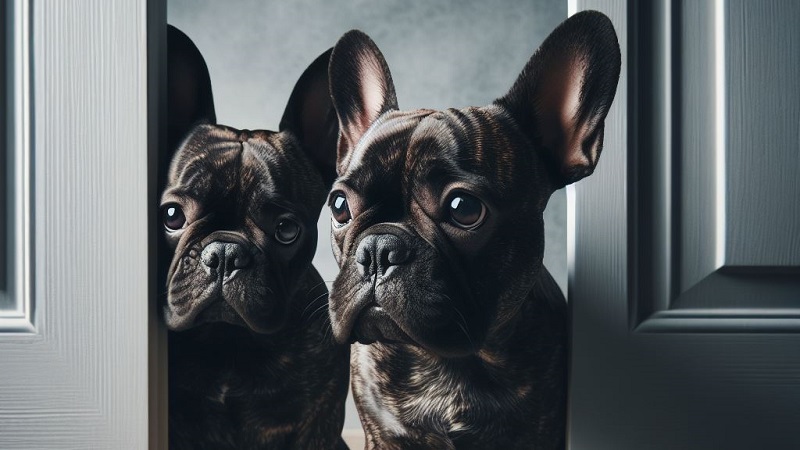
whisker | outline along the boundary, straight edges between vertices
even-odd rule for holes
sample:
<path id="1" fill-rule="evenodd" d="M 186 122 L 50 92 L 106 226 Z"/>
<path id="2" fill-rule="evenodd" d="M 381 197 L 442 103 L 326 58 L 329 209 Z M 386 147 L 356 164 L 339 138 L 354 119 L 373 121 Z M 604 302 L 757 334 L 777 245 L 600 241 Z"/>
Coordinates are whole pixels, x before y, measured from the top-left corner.
<path id="1" fill-rule="evenodd" d="M 317 314 L 324 310 L 327 310 L 328 305 L 327 302 L 325 302 L 319 305 L 306 316 L 305 315 L 306 309 L 307 311 L 308 306 L 301 316 L 301 318 L 305 317 L 304 324 L 305 323 L 311 320 Z M 312 304 L 314 303 L 310 303 L 309 306 Z M 319 297 L 318 298 L 318 299 L 322 297 L 323 296 Z"/>
<path id="2" fill-rule="evenodd" d="M 326 292 L 322 294 L 309 301 L 301 313 L 301 317 L 304 317 L 309 308 L 314 305 L 317 301 L 324 297 L 328 295 L 328 293 Z M 327 306 L 327 302 L 325 302 L 326 307 Z"/>
<path id="3" fill-rule="evenodd" d="M 325 320 L 322 324 L 324 328 L 323 329 L 320 335 L 320 339 L 317 344 L 317 346 L 321 346 L 325 343 L 333 338 L 332 327 L 329 320 Z"/>
<path id="4" fill-rule="evenodd" d="M 316 284 L 312 287 L 310 288 L 306 294 L 306 296 L 310 295 L 312 291 L 313 291 L 317 288 L 325 284 L 325 282 L 323 281 L 321 282 Z"/>

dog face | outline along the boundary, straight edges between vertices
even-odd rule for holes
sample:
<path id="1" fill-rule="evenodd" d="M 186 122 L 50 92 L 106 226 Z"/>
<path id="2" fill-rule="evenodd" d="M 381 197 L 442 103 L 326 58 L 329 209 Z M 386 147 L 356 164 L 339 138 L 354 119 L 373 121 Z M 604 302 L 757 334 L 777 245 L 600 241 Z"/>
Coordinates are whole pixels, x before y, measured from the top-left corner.
<path id="1" fill-rule="evenodd" d="M 330 313 L 335 337 L 341 342 L 356 340 L 365 343 L 380 341 L 413 343 L 442 356 L 458 356 L 478 351 L 487 335 L 511 318 L 531 288 L 542 265 L 544 231 L 542 213 L 552 192 L 592 173 L 602 150 L 603 122 L 614 96 L 620 69 L 620 54 L 616 36 L 608 19 L 599 13 L 580 13 L 567 20 L 552 33 L 533 56 L 509 92 L 489 106 L 465 109 L 398 111 L 392 79 L 382 54 L 368 36 L 355 30 L 345 34 L 335 46 L 330 63 L 331 92 L 340 127 L 337 160 L 338 177 L 327 200 L 333 214 L 332 235 L 334 253 L 341 270 L 330 295 Z"/>
<path id="2" fill-rule="evenodd" d="M 309 268 L 316 246 L 316 222 L 330 182 L 334 175 L 333 158 L 327 160 L 317 155 L 332 155 L 337 133 L 337 125 L 328 93 L 327 70 L 330 51 L 320 56 L 303 74 L 294 89 L 278 132 L 239 130 L 216 124 L 209 75 L 202 57 L 189 38 L 175 28 L 169 28 L 170 140 L 178 141 L 161 200 L 161 220 L 166 240 L 172 250 L 172 259 L 167 276 L 167 302 L 164 319 L 171 330 L 182 330 L 202 323 L 220 321 L 247 327 L 259 333 L 270 333 L 280 329 L 285 322 L 300 278 Z"/>

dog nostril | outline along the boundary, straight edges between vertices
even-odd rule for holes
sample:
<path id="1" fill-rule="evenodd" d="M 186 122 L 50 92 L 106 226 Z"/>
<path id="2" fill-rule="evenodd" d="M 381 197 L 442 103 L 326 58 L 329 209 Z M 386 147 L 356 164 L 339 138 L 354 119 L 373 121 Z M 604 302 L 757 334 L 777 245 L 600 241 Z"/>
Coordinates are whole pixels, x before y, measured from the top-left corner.
<path id="1" fill-rule="evenodd" d="M 244 268 L 248 266 L 250 262 L 250 257 L 242 248 L 237 248 L 228 255 L 227 264 L 225 265 L 232 269 L 240 269 Z"/>
<path id="2" fill-rule="evenodd" d="M 409 253 L 406 248 L 399 248 L 397 249 L 393 249 L 388 252 L 387 258 L 387 262 L 391 265 L 396 265 L 404 263 L 408 259 Z"/>
<path id="3" fill-rule="evenodd" d="M 357 248 L 355 257 L 357 264 L 357 268 L 362 275 L 363 276 L 372 277 L 375 273 L 376 268 L 372 263 L 374 258 L 373 257 L 374 247 L 375 241 L 374 236 L 366 236 L 359 244 Z"/>
<path id="4" fill-rule="evenodd" d="M 356 262 L 364 266 L 369 266 L 371 262 L 371 257 L 370 253 L 366 249 L 362 248 L 357 249 L 359 250 L 356 255 Z"/>
<path id="5" fill-rule="evenodd" d="M 203 264 L 211 269 L 223 269 L 225 273 L 230 273 L 235 270 L 245 268 L 250 264 L 252 259 L 247 249 L 243 246 L 236 243 L 213 242 L 205 246 L 201 253 L 200 258 Z"/>
<path id="6" fill-rule="evenodd" d="M 201 256 L 201 260 L 203 264 L 211 268 L 217 268 L 219 265 L 219 257 L 217 253 L 213 251 L 207 251 L 209 252 L 204 251 Z"/>
<path id="7" fill-rule="evenodd" d="M 376 239 L 375 251 L 381 264 L 385 269 L 389 266 L 401 264 L 407 260 L 408 256 L 408 251 L 406 246 L 402 240 L 397 236 L 389 234 L 379 236 L 377 240 Z"/>

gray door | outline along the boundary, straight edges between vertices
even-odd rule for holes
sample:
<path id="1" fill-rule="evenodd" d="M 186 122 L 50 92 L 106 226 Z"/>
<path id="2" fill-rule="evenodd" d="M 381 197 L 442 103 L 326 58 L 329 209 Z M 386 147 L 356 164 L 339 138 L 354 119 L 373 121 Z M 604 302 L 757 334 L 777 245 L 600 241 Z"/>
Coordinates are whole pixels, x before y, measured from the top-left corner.
<path id="1" fill-rule="evenodd" d="M 155 105 L 148 97 L 148 85 L 156 79 L 148 63 L 148 15 L 152 21 L 159 9 L 148 9 L 146 0 L 65 2 L 13 0 L 1 3 L 5 85 L 1 85 L 3 120 L 0 125 L 6 140 L 0 148 L 0 270 L 0 449 L 136 449 L 155 448 L 164 438 L 158 435 L 158 354 L 151 292 L 148 235 L 155 203 L 148 193 L 148 148 L 155 150 Z"/>
<path id="2" fill-rule="evenodd" d="M 571 267 L 569 294 L 573 317 L 570 413 L 570 449 L 800 449 L 800 94 L 800 3 L 793 1 L 624 1 L 578 0 L 571 10 L 598 9 L 609 14 L 617 28 L 623 53 L 623 72 L 616 101 L 607 121 L 605 151 L 597 172 L 571 190 Z"/>

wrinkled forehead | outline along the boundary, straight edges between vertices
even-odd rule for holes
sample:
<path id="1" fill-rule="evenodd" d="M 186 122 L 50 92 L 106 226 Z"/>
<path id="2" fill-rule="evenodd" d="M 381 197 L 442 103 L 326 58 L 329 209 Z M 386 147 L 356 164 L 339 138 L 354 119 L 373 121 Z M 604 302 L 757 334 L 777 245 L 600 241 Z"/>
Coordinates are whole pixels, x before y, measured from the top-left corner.
<path id="1" fill-rule="evenodd" d="M 530 169 L 535 155 L 530 143 L 510 116 L 502 107 L 492 105 L 480 108 L 448 109 L 443 111 L 421 110 L 386 114 L 369 129 L 358 143 L 343 179 L 355 189 L 362 192 L 377 185 L 428 185 L 462 181 L 490 188 L 494 196 L 503 197 L 514 192 L 519 177 L 516 172 Z M 401 173 L 406 177 L 400 180 Z"/>
<path id="2" fill-rule="evenodd" d="M 353 149 L 347 165 L 338 180 L 358 191 L 364 193 L 373 189 L 398 185 L 400 175 L 404 165 L 410 141 L 415 129 L 422 119 L 433 112 L 429 110 L 416 110 L 412 111 L 391 111 L 383 115 L 372 124 Z"/>
<path id="3" fill-rule="evenodd" d="M 202 185 L 208 185 L 211 178 L 215 178 L 218 182 L 229 185 L 236 174 L 230 170 L 238 161 L 241 154 L 242 145 L 238 138 L 237 130 L 217 126 L 201 125 L 194 128 L 181 144 L 170 164 L 167 183 L 169 189 L 185 189 L 189 190 L 193 187 L 198 188 Z"/>
<path id="4" fill-rule="evenodd" d="M 287 133 L 279 133 L 261 130 L 239 130 L 222 126 L 202 126 L 195 129 L 182 145 L 171 165 L 166 194 L 187 195 L 197 200 L 222 199 L 233 196 L 246 196 L 262 202 L 310 205 L 320 202 L 323 195 L 321 180 L 313 167 L 302 152 L 296 139 Z"/>
<path id="5" fill-rule="evenodd" d="M 491 105 L 487 107 L 473 107 L 461 109 L 449 109 L 431 114 L 421 121 L 410 140 L 407 172 L 415 183 L 444 183 L 461 181 L 490 188 L 495 196 L 504 196 L 516 190 L 515 181 L 519 179 L 518 172 L 530 166 L 532 151 L 530 144 L 519 130 L 516 124 L 503 108 Z"/>

